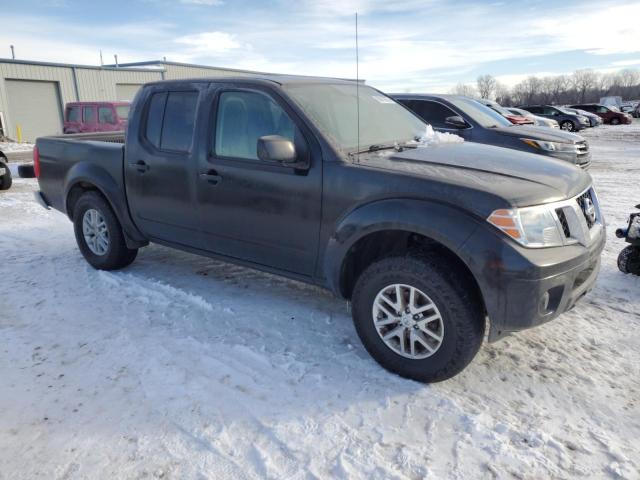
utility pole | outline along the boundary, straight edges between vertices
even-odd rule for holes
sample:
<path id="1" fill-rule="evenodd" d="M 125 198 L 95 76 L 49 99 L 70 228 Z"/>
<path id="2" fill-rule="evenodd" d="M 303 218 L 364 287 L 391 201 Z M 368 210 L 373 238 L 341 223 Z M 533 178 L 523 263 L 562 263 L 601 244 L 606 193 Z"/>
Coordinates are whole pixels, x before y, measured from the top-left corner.
<path id="1" fill-rule="evenodd" d="M 115 54 L 114 53 L 115 65 L 117 69 L 119 67 L 118 62 L 118 56 L 119 55 Z"/>
<path id="2" fill-rule="evenodd" d="M 15 52 L 14 45 L 10 45 L 10 47 L 12 55 L 12 59 L 15 60 Z"/>
<path id="3" fill-rule="evenodd" d="M 100 63 L 101 67 L 104 66 L 103 59 L 103 53 L 101 49 L 100 52 Z"/>

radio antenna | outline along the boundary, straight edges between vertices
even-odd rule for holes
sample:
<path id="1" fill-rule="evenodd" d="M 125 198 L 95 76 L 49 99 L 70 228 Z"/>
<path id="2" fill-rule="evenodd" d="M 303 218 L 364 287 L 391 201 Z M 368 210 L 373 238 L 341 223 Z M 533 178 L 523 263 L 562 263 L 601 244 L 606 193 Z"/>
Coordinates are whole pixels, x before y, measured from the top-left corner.
<path id="1" fill-rule="evenodd" d="M 359 87 L 360 83 L 359 76 L 359 54 L 358 31 L 358 14 L 359 13 L 355 12 L 355 36 L 356 58 L 356 93 L 357 99 L 356 103 L 357 123 L 357 152 L 360 152 L 360 106 Z M 356 153 L 356 162 L 359 163 L 359 153 Z"/>

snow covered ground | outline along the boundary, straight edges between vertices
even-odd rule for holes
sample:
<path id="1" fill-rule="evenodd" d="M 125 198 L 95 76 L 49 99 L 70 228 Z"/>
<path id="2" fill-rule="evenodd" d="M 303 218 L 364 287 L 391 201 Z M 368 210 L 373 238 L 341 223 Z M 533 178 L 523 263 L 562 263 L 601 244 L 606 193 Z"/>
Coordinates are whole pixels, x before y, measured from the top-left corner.
<path id="1" fill-rule="evenodd" d="M 473 363 L 460 375 L 442 384 L 424 385 L 398 378 L 376 365 L 359 343 L 345 303 L 316 288 L 157 246 L 143 249 L 133 266 L 116 274 L 91 270 L 77 251 L 71 225 L 61 213 L 41 209 L 31 200 L 36 181 L 16 179 L 12 190 L 0 193 L 0 479 L 160 478 L 272 479 L 453 479 L 640 478 L 640 279 L 618 273 L 615 258 L 624 244 L 612 234 L 640 199 L 640 122 L 631 126 L 603 127 L 587 132 L 593 153 L 593 175 L 610 228 L 602 272 L 596 290 L 570 312 L 554 322 L 483 347 Z"/>

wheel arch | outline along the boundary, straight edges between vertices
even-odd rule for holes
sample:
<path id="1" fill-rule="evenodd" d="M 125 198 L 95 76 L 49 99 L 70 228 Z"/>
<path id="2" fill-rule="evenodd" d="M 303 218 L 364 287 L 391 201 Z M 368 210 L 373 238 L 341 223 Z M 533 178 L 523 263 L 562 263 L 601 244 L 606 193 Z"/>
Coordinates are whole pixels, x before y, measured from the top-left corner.
<path id="1" fill-rule="evenodd" d="M 149 243 L 135 225 L 130 215 L 122 181 L 118 183 L 104 168 L 89 162 L 78 162 L 66 174 L 63 200 L 66 215 L 72 220 L 75 206 L 80 197 L 87 191 L 97 191 L 108 203 L 122 226 L 128 248 L 138 248 Z"/>
<path id="2" fill-rule="evenodd" d="M 441 203 L 418 200 L 397 199 L 374 202 L 358 208 L 339 221 L 325 252 L 323 273 L 330 289 L 343 298 L 349 299 L 358 276 L 372 262 L 389 255 L 398 255 L 427 250 L 435 250 L 458 271 L 473 282 L 474 287 L 482 299 L 481 290 L 471 269 L 461 254 L 460 248 L 479 226 L 477 220 L 469 214 L 456 207 Z"/>

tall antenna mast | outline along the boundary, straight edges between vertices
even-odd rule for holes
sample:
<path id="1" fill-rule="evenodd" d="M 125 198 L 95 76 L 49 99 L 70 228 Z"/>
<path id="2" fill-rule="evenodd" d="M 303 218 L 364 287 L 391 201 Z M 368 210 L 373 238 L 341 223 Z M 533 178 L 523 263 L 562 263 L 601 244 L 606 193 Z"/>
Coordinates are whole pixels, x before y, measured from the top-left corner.
<path id="1" fill-rule="evenodd" d="M 361 151 L 360 150 L 360 116 L 359 87 L 360 83 L 359 78 L 359 54 L 358 31 L 358 14 L 356 11 L 355 16 L 355 34 L 356 56 L 356 75 L 357 111 L 357 152 Z M 359 163 L 359 152 L 356 155 L 356 162 Z"/>

